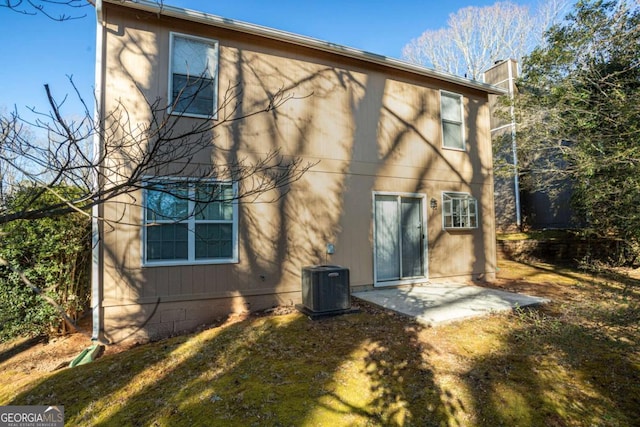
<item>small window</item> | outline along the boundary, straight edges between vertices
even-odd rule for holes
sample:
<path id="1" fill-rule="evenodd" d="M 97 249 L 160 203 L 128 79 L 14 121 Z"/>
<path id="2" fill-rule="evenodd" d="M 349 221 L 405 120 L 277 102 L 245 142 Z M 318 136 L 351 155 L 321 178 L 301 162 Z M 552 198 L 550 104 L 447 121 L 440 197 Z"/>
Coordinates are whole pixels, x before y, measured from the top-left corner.
<path id="1" fill-rule="evenodd" d="M 145 183 L 144 206 L 144 265 L 169 265 L 203 263 L 222 263 L 237 262 L 237 204 L 233 201 L 235 197 L 235 187 L 231 183 L 215 181 L 191 183 L 186 180 L 173 179 L 169 180 L 148 181 Z"/>
<path id="2" fill-rule="evenodd" d="M 448 229 L 460 229 L 477 228 L 478 224 L 477 205 L 477 200 L 468 193 L 446 192 L 443 195 L 443 228 Z"/>
<path id="3" fill-rule="evenodd" d="M 443 147 L 452 149 L 465 150 L 463 115 L 462 95 L 446 92 L 441 92 L 441 115 L 443 142 Z"/>
<path id="4" fill-rule="evenodd" d="M 215 117 L 217 110 L 217 83 L 218 61 L 218 42 L 211 40 L 171 33 L 171 53 L 169 89 L 170 97 L 170 108 L 172 112 L 197 117 Z"/>

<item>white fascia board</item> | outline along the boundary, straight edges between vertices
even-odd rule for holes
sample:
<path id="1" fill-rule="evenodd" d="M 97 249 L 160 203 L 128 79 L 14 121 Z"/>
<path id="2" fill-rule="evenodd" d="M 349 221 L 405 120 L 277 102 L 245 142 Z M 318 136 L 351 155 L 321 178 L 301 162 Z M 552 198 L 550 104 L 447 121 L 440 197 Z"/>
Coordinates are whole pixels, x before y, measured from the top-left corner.
<path id="1" fill-rule="evenodd" d="M 480 81 L 471 80 L 448 73 L 434 70 L 423 66 L 365 51 L 301 35 L 206 13 L 172 6 L 157 2 L 145 0 L 104 0 L 104 2 L 115 4 L 170 17 L 186 20 L 285 42 L 371 63 L 436 79 L 493 94 L 500 95 L 507 94 L 505 90 Z"/>

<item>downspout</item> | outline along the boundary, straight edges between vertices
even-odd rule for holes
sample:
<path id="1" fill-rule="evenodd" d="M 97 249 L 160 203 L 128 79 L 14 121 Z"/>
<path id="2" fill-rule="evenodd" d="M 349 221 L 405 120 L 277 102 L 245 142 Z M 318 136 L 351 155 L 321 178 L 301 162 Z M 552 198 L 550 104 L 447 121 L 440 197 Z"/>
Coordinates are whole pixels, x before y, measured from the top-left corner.
<path id="1" fill-rule="evenodd" d="M 96 49 L 95 72 L 95 97 L 94 126 L 98 127 L 94 130 L 93 141 L 92 143 L 94 168 L 101 168 L 100 161 L 102 154 L 102 110 L 104 106 L 102 88 L 103 81 L 102 68 L 103 45 L 102 6 L 102 0 L 96 0 L 95 4 L 96 14 Z M 102 276 L 101 271 L 101 250 L 100 227 L 99 217 L 100 213 L 99 205 L 95 204 L 92 208 L 92 262 L 91 285 L 92 329 L 92 341 L 98 341 L 102 338 L 101 335 L 102 326 L 101 321 L 101 293 L 102 285 L 101 280 Z M 94 169 L 93 180 L 94 189 L 98 190 L 100 183 L 98 170 Z"/>
<path id="2" fill-rule="evenodd" d="M 516 223 L 519 230 L 521 230 L 522 225 L 521 214 L 521 207 L 518 162 L 517 151 L 516 130 L 515 109 L 513 104 L 514 102 L 514 96 L 515 87 L 512 66 L 513 61 L 510 60 L 508 66 L 509 91 L 510 101 L 510 114 L 512 122 L 511 125 L 512 151 L 513 157 L 514 179 L 515 211 L 516 209 Z"/>

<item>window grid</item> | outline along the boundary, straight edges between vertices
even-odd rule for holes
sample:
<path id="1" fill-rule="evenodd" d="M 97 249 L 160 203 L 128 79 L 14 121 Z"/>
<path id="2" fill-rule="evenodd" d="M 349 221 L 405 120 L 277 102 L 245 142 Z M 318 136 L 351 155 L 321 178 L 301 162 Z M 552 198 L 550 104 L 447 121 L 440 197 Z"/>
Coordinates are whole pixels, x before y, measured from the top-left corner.
<path id="1" fill-rule="evenodd" d="M 464 132 L 463 107 L 462 95 L 441 91 L 441 115 L 442 137 L 442 145 L 446 148 L 460 150 L 464 151 L 466 148 Z"/>
<path id="2" fill-rule="evenodd" d="M 206 262 L 237 262 L 237 206 L 233 201 L 236 186 L 230 183 L 212 182 L 196 185 L 181 179 L 161 182 L 146 182 L 151 188 L 145 190 L 144 246 L 143 263 L 149 265 L 180 264 Z M 207 188 L 210 195 L 206 200 L 199 194 L 201 188 Z M 221 200 L 215 200 L 219 195 Z"/>
<path id="3" fill-rule="evenodd" d="M 181 34 L 171 33 L 170 40 L 169 101 L 171 112 L 187 116 L 206 118 L 210 117 L 217 118 L 218 42 L 214 40 Z"/>
<path id="4" fill-rule="evenodd" d="M 445 192 L 443 195 L 443 229 L 470 229 L 478 227 L 477 200 L 468 193 Z"/>

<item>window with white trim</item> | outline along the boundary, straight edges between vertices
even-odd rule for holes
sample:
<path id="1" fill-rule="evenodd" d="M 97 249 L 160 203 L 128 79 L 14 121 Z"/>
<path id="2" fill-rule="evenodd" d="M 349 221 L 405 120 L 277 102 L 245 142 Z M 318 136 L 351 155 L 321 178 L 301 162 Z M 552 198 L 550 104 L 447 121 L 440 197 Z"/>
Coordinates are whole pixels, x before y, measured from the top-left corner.
<path id="1" fill-rule="evenodd" d="M 448 92 L 440 91 L 441 101 L 442 144 L 444 148 L 448 148 L 462 150 L 466 150 L 464 133 L 463 110 L 463 100 L 461 95 Z"/>
<path id="2" fill-rule="evenodd" d="M 454 192 L 444 192 L 442 196 L 443 198 L 442 206 L 443 214 L 443 228 L 448 229 L 466 229 L 478 227 L 478 215 L 477 200 L 468 193 Z"/>
<path id="3" fill-rule="evenodd" d="M 237 205 L 234 201 L 236 192 L 235 184 L 227 182 L 206 181 L 190 182 L 186 179 L 146 181 L 144 193 L 144 219 L 143 236 L 144 257 L 143 261 L 145 265 L 168 265 L 210 263 L 225 263 L 238 262 L 238 220 Z"/>
<path id="4" fill-rule="evenodd" d="M 216 115 L 217 105 L 218 41 L 179 34 L 171 33 L 170 39 L 171 43 L 171 55 L 169 78 L 169 100 L 171 112 L 196 117 L 211 117 Z"/>

